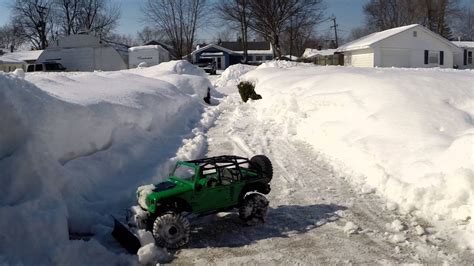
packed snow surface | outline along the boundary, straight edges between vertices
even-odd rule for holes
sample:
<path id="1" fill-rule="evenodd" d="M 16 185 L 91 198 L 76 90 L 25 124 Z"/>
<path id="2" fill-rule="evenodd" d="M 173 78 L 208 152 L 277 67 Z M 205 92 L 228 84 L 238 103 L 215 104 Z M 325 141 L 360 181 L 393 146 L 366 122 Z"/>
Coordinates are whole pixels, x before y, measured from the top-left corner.
<path id="1" fill-rule="evenodd" d="M 262 120 L 269 119 L 275 120 L 285 125 L 281 130 L 283 135 L 294 136 L 310 144 L 333 160 L 337 170 L 349 174 L 353 181 L 367 191 L 375 191 L 400 207 L 401 211 L 412 212 L 433 222 L 457 229 L 453 234 L 461 232 L 457 237 L 463 245 L 474 247 L 474 220 L 474 119 L 474 71 L 403 69 L 369 69 L 342 67 L 313 67 L 292 65 L 285 62 L 272 62 L 246 74 L 243 78 L 256 83 L 256 90 L 264 99 L 254 103 L 257 107 L 256 113 Z"/>
<path id="2" fill-rule="evenodd" d="M 164 174 L 160 167 L 175 155 L 183 139 L 192 136 L 191 131 L 200 120 L 205 108 L 202 97 L 212 85 L 199 69 L 183 61 L 176 61 L 140 70 L 129 71 L 82 73 L 29 73 L 23 80 L 21 73 L 0 75 L 0 174 L 0 263 L 4 260 L 12 264 L 68 264 L 72 261 L 77 264 L 115 264 L 135 260 L 129 256 L 118 256 L 103 246 L 109 242 L 114 243 L 109 234 L 112 223 L 110 215 L 118 215 L 135 201 L 135 191 L 138 186 L 157 182 Z M 86 242 L 69 240 L 95 234 L 95 239 Z M 156 247 L 148 246 L 147 248 L 157 254 Z M 143 255 L 140 260 L 146 261 L 151 258 Z"/>

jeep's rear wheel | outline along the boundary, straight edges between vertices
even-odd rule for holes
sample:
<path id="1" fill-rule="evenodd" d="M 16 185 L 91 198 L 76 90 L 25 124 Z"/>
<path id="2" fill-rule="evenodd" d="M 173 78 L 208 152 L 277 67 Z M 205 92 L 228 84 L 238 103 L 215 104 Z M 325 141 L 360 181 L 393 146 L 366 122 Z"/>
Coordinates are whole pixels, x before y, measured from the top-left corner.
<path id="1" fill-rule="evenodd" d="M 168 248 L 179 248 L 183 246 L 188 243 L 190 234 L 190 226 L 189 222 L 186 218 L 179 214 L 173 213 L 167 213 L 163 215 L 158 217 L 157 217 L 154 223 L 152 232 L 156 242 L 160 246 Z"/>
<path id="2" fill-rule="evenodd" d="M 256 155 L 251 158 L 250 161 L 252 165 L 252 166 L 258 168 L 255 170 L 259 170 L 263 172 L 263 177 L 269 180 L 269 181 L 272 179 L 273 175 L 273 169 L 272 164 L 270 160 L 267 156 L 263 155 Z"/>
<path id="3" fill-rule="evenodd" d="M 268 210 L 269 201 L 262 195 L 257 193 L 253 193 L 246 196 L 244 200 L 239 209 L 239 218 L 247 225 L 254 225 L 260 222 L 265 222 Z"/>

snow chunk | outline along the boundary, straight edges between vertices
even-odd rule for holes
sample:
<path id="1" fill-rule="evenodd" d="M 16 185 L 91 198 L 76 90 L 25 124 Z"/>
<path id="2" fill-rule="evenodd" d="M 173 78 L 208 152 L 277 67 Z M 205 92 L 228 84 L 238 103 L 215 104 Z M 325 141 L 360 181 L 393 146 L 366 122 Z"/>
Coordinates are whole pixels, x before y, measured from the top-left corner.
<path id="1" fill-rule="evenodd" d="M 426 232 L 424 228 L 422 226 L 418 225 L 415 227 L 415 231 L 417 235 L 421 236 L 425 234 L 426 234 Z"/>
<path id="2" fill-rule="evenodd" d="M 357 234 L 360 228 L 355 224 L 353 222 L 349 221 L 350 222 L 347 222 L 343 228 L 344 233 L 348 234 L 349 235 L 353 234 Z"/>
<path id="3" fill-rule="evenodd" d="M 394 244 L 401 243 L 405 242 L 407 239 L 407 237 L 403 234 L 394 234 L 389 237 L 389 241 Z"/>
<path id="4" fill-rule="evenodd" d="M 25 73 L 23 69 L 22 68 L 18 68 L 14 70 L 13 73 L 15 75 L 20 78 L 24 79 L 25 77 Z"/>
<path id="5" fill-rule="evenodd" d="M 404 223 L 397 219 L 398 220 L 394 220 L 391 224 L 388 224 L 387 227 L 391 230 L 395 232 L 400 232 L 406 230 L 407 227 L 406 226 Z"/>
<path id="6" fill-rule="evenodd" d="M 143 265 L 169 262 L 172 258 L 172 256 L 165 250 L 167 249 L 157 247 L 154 243 L 150 243 L 140 248 L 137 253 L 139 263 Z"/>

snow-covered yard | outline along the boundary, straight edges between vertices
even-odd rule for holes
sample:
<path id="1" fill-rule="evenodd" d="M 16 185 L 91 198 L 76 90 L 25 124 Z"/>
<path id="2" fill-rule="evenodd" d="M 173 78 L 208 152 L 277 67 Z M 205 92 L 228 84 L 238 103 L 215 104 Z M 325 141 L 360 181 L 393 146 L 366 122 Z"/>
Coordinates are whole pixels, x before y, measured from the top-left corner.
<path id="1" fill-rule="evenodd" d="M 225 154 L 243 155 L 266 154 L 272 159 L 275 171 L 270 197 L 271 207 L 267 224 L 243 228 L 234 214 L 226 213 L 197 220 L 189 247 L 174 254 L 176 263 L 371 263 L 375 262 L 414 263 L 465 263 L 473 259 L 470 249 L 474 248 L 474 132 L 474 72 L 436 69 L 361 69 L 342 67 L 322 67 L 284 62 L 269 62 L 257 68 L 239 65 L 231 67 L 213 82 L 218 88 L 212 90 L 214 107 L 205 105 L 202 100 L 211 84 L 206 74 L 183 61 L 176 61 L 149 68 L 114 72 L 27 74 L 25 80 L 12 74 L 0 74 L 0 240 L 0 264 L 135 264 L 138 258 L 125 254 L 109 234 L 112 226 L 111 214 L 120 216 L 125 208 L 136 203 L 135 190 L 138 185 L 159 182 L 177 156 L 184 159 Z M 256 82 L 256 91 L 263 96 L 263 100 L 241 103 L 235 85 L 242 80 Z M 142 258 L 153 258 L 153 250 L 143 250 Z"/>

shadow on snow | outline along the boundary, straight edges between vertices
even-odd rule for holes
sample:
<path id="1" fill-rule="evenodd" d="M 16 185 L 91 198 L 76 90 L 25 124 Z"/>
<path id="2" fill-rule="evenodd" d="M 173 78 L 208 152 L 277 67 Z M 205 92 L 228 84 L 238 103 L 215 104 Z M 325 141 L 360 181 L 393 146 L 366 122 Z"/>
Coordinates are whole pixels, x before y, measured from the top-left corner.
<path id="1" fill-rule="evenodd" d="M 317 204 L 308 206 L 292 205 L 282 205 L 269 209 L 266 222 L 255 226 L 245 226 L 238 217 L 238 213 L 229 213 L 224 216 L 213 215 L 202 218 L 193 223 L 191 237 L 189 245 L 184 248 L 230 247 L 238 247 L 251 244 L 259 240 L 273 238 L 287 238 L 293 235 L 302 234 L 330 222 L 336 221 L 340 218 L 335 212 L 347 209 L 346 207 L 333 204 Z"/>

